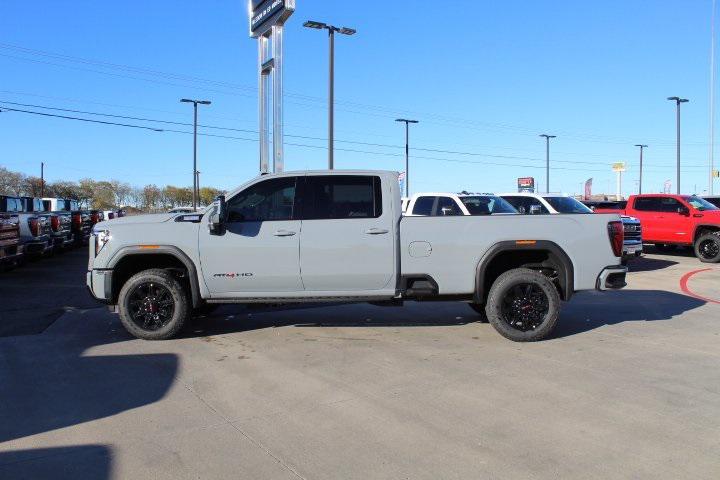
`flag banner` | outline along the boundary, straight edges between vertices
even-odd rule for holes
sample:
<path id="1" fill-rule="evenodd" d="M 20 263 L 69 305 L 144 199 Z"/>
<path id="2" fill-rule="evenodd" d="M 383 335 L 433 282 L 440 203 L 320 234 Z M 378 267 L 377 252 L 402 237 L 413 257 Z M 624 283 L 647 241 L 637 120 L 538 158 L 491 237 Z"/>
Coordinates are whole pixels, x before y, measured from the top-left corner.
<path id="1" fill-rule="evenodd" d="M 584 191 L 583 200 L 586 200 L 584 201 L 590 200 L 590 199 L 592 195 L 592 184 L 593 178 L 589 178 L 585 183 L 584 187 Z"/>

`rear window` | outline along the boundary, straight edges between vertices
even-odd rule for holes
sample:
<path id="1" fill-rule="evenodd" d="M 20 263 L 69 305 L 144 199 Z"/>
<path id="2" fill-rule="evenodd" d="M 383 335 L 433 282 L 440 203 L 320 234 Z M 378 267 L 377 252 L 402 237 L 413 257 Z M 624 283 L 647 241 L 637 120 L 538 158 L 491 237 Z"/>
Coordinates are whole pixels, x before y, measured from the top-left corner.
<path id="1" fill-rule="evenodd" d="M 382 216 L 382 205 L 381 182 L 380 178 L 375 176 L 333 175 L 331 176 L 305 176 L 305 189 L 302 198 L 303 219 L 309 220 L 332 219 L 375 218 Z"/>
<path id="2" fill-rule="evenodd" d="M 593 211 L 579 201 L 570 197 L 558 196 L 556 197 L 543 197 L 557 212 L 565 214 L 582 214 L 591 213 Z"/>
<path id="3" fill-rule="evenodd" d="M 413 215 L 417 215 L 428 216 L 432 215 L 432 211 L 434 203 L 436 197 L 430 196 L 424 196 L 416 199 L 412 212 Z"/>
<path id="4" fill-rule="evenodd" d="M 461 196 L 460 199 L 471 215 L 485 215 L 501 213 L 519 213 L 512 205 L 502 198 L 494 196 Z"/>

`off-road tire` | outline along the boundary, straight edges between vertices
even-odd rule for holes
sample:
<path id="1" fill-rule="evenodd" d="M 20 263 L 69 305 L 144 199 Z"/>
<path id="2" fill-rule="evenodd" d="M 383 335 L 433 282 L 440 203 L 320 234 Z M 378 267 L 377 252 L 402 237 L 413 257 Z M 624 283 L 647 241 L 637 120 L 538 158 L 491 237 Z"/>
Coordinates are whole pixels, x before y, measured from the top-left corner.
<path id="1" fill-rule="evenodd" d="M 468 306 L 473 310 L 479 315 L 478 322 L 483 323 L 488 323 L 488 318 L 485 309 L 485 305 L 483 305 L 475 303 L 468 303 Z"/>
<path id="2" fill-rule="evenodd" d="M 528 342 L 541 340 L 547 337 L 553 330 L 559 317 L 561 300 L 557 289 L 551 280 L 540 272 L 525 268 L 517 268 L 505 272 L 497 278 L 490 289 L 486 305 L 486 312 L 490 323 L 501 335 L 510 340 L 518 342 Z M 510 308 L 505 299 L 512 299 L 516 292 L 516 288 L 522 289 L 529 285 L 531 286 L 533 298 L 539 300 L 542 296 L 543 308 L 546 312 L 540 315 L 540 323 L 525 331 L 511 324 L 512 319 L 508 317 L 506 309 Z"/>
<path id="3" fill-rule="evenodd" d="M 188 293 L 179 281 L 170 273 L 161 269 L 149 269 L 140 272 L 131 277 L 123 286 L 120 292 L 118 301 L 119 315 L 124 328 L 132 335 L 138 338 L 146 340 L 164 340 L 174 338 L 181 330 L 191 314 L 191 306 Z M 163 287 L 168 291 L 173 302 L 173 309 L 171 317 L 163 326 L 155 330 L 144 329 L 133 320 L 130 311 L 130 297 L 136 288 L 144 284 L 156 284 Z"/>
<path id="4" fill-rule="evenodd" d="M 696 257 L 703 263 L 720 263 L 720 232 L 710 232 L 702 235 L 697 239 L 694 245 L 694 252 Z"/>

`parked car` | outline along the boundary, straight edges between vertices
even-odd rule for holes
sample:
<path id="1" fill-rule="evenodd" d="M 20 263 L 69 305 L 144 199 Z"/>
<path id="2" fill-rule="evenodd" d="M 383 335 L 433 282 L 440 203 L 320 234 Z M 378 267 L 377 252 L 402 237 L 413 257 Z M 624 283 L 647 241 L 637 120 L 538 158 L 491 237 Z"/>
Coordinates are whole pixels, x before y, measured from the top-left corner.
<path id="1" fill-rule="evenodd" d="M 25 211 L 24 204 L 21 197 L 5 196 L 0 196 L 0 212 L 12 214 L 17 216 L 20 236 L 20 241 L 23 246 L 24 255 L 29 258 L 35 258 L 52 253 L 53 249 L 53 243 L 51 239 L 51 227 L 49 216 Z"/>
<path id="2" fill-rule="evenodd" d="M 466 215 L 466 216 L 500 214 L 518 214 L 517 210 L 505 200 L 493 194 L 461 192 L 462 193 L 419 193 L 412 196 L 407 202 L 403 198 L 403 214 L 410 216 L 443 216 Z"/>
<path id="3" fill-rule="evenodd" d="M 53 198 L 42 198 L 46 211 L 55 212 L 69 212 L 71 216 L 71 229 L 74 239 L 75 245 L 87 245 L 92 227 L 92 215 L 91 211 L 80 209 L 78 201 L 73 199 Z"/>
<path id="4" fill-rule="evenodd" d="M 596 212 L 620 213 L 639 218 L 643 226 L 643 240 L 655 244 L 656 248 L 667 251 L 678 246 L 690 246 L 694 248 L 695 254 L 702 262 L 713 263 L 720 263 L 720 209 L 706 200 L 697 196 L 664 194 L 644 194 L 630 196 L 625 209 L 605 209 L 597 208 Z"/>
<path id="5" fill-rule="evenodd" d="M 720 208 L 720 195 L 712 195 L 710 196 L 703 196 L 702 198 L 706 200 L 708 202 Z"/>
<path id="6" fill-rule="evenodd" d="M 24 247 L 20 241 L 19 217 L 16 214 L 0 211 L 0 267 L 4 269 L 14 267 L 23 262 L 24 254 Z M 2 197 L 0 197 L 0 204 L 2 204 Z"/>
<path id="7" fill-rule="evenodd" d="M 520 213 L 531 214 L 586 214 L 594 211 L 586 205 L 572 197 L 561 194 L 542 194 L 527 192 L 513 193 L 501 194 L 501 196 L 516 208 Z M 623 263 L 642 254 L 643 249 L 642 228 L 641 221 L 631 216 L 621 215 L 624 231 L 623 254 Z"/>
<path id="8" fill-rule="evenodd" d="M 53 247 L 55 251 L 63 251 L 69 248 L 73 245 L 73 235 L 71 229 L 71 220 L 69 212 L 49 212 L 45 211 L 45 206 L 42 200 L 38 198 L 28 197 L 21 197 L 23 203 L 24 211 L 29 213 L 33 213 L 39 216 L 45 216 L 50 223 L 51 229 L 50 235 Z"/>
<path id="9" fill-rule="evenodd" d="M 151 340 L 175 337 L 194 310 L 223 303 L 285 303 L 303 301 L 355 302 L 364 301 L 396 306 L 406 300 L 461 300 L 484 312 L 498 333 L 514 341 L 538 341 L 551 333 L 558 319 L 561 300 L 569 300 L 575 291 L 624 288 L 627 268 L 621 265 L 623 231 L 619 216 L 589 215 L 537 217 L 512 215 L 429 217 L 402 216 L 397 172 L 382 171 L 315 171 L 262 175 L 219 199 L 202 213 L 140 215 L 96 224 L 90 242 L 86 283 L 95 298 L 118 309 L 123 326 L 135 337 Z"/>

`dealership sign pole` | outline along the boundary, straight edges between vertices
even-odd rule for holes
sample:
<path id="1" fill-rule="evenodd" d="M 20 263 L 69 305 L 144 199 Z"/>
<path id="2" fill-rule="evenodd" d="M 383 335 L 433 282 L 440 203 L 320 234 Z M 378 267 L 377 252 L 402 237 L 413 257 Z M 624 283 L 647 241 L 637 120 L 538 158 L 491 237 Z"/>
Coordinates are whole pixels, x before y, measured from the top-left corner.
<path id="1" fill-rule="evenodd" d="M 258 61 L 259 97 L 258 95 L 260 173 L 269 173 L 269 121 L 270 99 L 272 97 L 273 139 L 273 172 L 282 172 L 284 168 L 283 133 L 283 25 L 295 10 L 295 0 L 248 0 L 250 37 L 258 39 Z M 271 78 L 272 80 L 272 96 L 270 90 Z"/>

